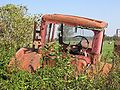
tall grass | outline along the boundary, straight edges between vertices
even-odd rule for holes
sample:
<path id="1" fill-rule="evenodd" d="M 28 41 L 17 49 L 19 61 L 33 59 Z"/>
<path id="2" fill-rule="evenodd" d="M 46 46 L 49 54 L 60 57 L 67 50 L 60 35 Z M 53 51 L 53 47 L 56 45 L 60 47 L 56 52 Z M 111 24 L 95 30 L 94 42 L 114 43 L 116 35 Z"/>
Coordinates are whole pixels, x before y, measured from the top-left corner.
<path id="1" fill-rule="evenodd" d="M 69 63 L 69 53 L 68 56 L 66 58 L 62 59 L 61 54 L 62 53 L 58 52 L 59 47 L 56 44 L 55 48 L 54 48 L 56 53 L 53 54 L 60 58 L 58 59 L 59 58 L 54 59 L 58 61 L 55 67 L 51 67 L 51 68 L 47 66 L 43 69 L 41 68 L 37 70 L 34 74 L 29 73 L 25 71 L 20 70 L 16 70 L 16 69 L 11 72 L 7 72 L 7 65 L 9 62 L 10 58 L 14 55 L 15 51 L 13 48 L 10 48 L 6 50 L 5 47 L 1 47 L 0 50 L 0 89 L 3 90 L 14 90 L 12 89 L 18 90 L 22 89 L 23 90 L 60 90 L 120 90 L 120 83 L 119 85 L 120 77 L 120 58 L 118 57 L 112 59 L 115 59 L 115 65 L 113 69 L 110 74 L 106 77 L 102 77 L 99 75 L 97 75 L 93 78 L 89 78 L 85 75 L 81 74 L 76 78 L 76 76 L 75 78 L 72 72 L 74 71 L 72 67 L 71 66 L 67 67 L 66 66 L 67 63 Z M 66 74 L 66 78 L 64 77 Z"/>

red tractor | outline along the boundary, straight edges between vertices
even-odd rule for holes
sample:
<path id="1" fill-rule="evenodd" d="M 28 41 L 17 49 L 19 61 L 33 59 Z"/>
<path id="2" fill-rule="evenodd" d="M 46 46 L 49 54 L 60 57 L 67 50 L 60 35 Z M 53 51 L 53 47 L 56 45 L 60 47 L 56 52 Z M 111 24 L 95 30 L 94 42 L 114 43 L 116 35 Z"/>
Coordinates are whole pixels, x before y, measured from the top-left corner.
<path id="1" fill-rule="evenodd" d="M 12 58 L 9 64 L 9 67 L 11 67 L 15 65 L 19 68 L 30 72 L 35 71 L 39 68 L 42 67 L 47 64 L 51 65 L 56 63 L 50 60 L 49 61 L 45 60 L 41 63 L 40 62 L 40 61 L 42 57 L 42 52 L 41 48 L 42 48 L 48 43 L 53 42 L 57 39 L 59 43 L 63 49 L 63 51 L 64 53 L 69 52 L 71 56 L 73 56 L 78 59 L 76 61 L 71 59 L 71 64 L 74 65 L 76 64 L 77 70 L 78 73 L 82 71 L 83 67 L 89 68 L 87 67 L 92 66 L 96 66 L 99 62 L 100 64 L 100 56 L 101 58 L 103 40 L 105 29 L 106 28 L 108 24 L 105 22 L 87 18 L 69 15 L 55 14 L 45 14 L 47 15 L 43 15 L 39 21 L 34 23 L 34 28 L 33 43 L 33 47 L 31 48 L 22 48 L 16 52 L 15 57 Z M 103 73 L 108 73 L 111 67 L 112 66 L 107 64 L 102 68 Z M 86 31 L 91 31 L 85 34 L 88 36 L 84 36 L 84 35 Z M 93 33 L 93 37 L 89 36 L 92 32 Z"/>

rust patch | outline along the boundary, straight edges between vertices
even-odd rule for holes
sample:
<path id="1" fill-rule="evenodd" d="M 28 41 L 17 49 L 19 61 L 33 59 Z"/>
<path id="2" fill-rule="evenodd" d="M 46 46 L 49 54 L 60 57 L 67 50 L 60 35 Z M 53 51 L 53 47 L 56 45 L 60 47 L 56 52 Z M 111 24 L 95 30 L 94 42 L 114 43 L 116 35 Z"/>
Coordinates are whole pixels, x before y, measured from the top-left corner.
<path id="1" fill-rule="evenodd" d="M 13 57 L 10 61 L 9 66 L 8 64 L 8 68 L 11 68 L 15 66 L 20 69 L 30 72 L 34 72 L 37 68 L 40 68 L 40 60 L 42 57 L 43 56 L 35 52 L 33 52 L 29 49 L 25 48 L 22 48 L 16 53 L 15 57 Z"/>

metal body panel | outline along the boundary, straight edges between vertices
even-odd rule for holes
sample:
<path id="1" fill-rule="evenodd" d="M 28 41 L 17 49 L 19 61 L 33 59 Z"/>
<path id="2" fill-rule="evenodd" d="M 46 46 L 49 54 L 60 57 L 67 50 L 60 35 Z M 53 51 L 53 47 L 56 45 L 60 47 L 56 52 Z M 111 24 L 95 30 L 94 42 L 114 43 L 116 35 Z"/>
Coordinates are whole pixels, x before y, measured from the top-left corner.
<path id="1" fill-rule="evenodd" d="M 86 27 L 91 28 L 96 28 L 100 30 L 104 30 L 104 28 L 106 28 L 108 24 L 105 22 L 92 19 L 81 17 L 69 15 L 55 14 L 47 14 L 49 15 L 44 15 L 42 18 L 43 20 L 52 22 L 55 23 L 53 22 L 58 23 L 64 23 L 69 25 L 78 26 Z"/>

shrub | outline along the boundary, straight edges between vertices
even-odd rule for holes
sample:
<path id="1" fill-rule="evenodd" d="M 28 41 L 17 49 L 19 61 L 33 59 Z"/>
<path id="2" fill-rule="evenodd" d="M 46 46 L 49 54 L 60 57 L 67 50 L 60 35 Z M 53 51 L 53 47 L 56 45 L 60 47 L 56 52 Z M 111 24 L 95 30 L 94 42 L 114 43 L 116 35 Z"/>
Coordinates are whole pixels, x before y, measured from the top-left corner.
<path id="1" fill-rule="evenodd" d="M 33 26 L 33 18 L 27 15 L 27 8 L 24 6 L 18 6 L 10 4 L 8 4 L 8 5 L 0 7 L 0 13 L 1 11 L 0 16 L 0 39 L 1 43 L 0 41 L 0 46 L 12 47 L 16 48 L 20 48 L 20 47 L 28 45 L 32 40 Z"/>

